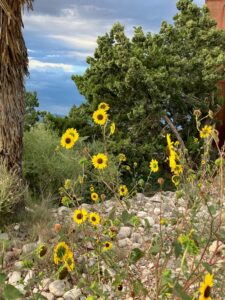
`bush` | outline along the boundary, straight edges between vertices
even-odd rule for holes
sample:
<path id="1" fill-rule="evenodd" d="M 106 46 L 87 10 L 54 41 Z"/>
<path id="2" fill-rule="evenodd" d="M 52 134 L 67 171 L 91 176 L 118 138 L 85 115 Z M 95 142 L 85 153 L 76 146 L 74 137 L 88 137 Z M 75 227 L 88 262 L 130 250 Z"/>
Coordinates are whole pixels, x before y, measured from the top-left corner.
<path id="1" fill-rule="evenodd" d="M 7 169 L 5 164 L 1 161 L 0 162 L 0 216 L 3 216 L 8 214 L 12 212 L 15 207 L 22 199 L 25 189 L 19 180 L 16 174 L 12 172 L 10 173 Z M 0 218 L 1 221 L 3 219 L 1 218 Z"/>
<path id="2" fill-rule="evenodd" d="M 24 176 L 33 192 L 37 193 L 41 193 L 44 195 L 54 195 L 62 184 L 65 178 L 71 179 L 77 176 L 81 171 L 81 167 L 78 162 L 78 157 L 75 157 L 73 151 L 59 153 L 58 148 L 60 144 L 60 139 L 56 133 L 48 129 L 42 124 L 38 124 L 38 126 L 32 128 L 29 132 L 25 132 L 24 137 L 24 145 L 23 166 Z M 71 159 L 73 159 L 73 163 L 71 163 Z"/>

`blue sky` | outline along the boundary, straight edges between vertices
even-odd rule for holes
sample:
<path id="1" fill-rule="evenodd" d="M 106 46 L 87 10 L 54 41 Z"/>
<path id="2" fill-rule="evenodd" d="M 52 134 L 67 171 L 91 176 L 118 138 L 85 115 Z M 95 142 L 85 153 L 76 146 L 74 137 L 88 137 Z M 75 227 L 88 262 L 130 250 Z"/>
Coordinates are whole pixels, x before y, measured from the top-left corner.
<path id="1" fill-rule="evenodd" d="M 96 38 L 101 35 L 109 31 L 113 23 L 118 21 L 125 25 L 126 31 L 128 36 L 132 36 L 133 27 L 141 25 L 145 32 L 157 32 L 163 20 L 171 21 L 176 12 L 176 0 L 65 0 L 34 0 L 34 10 L 24 14 L 24 35 L 29 55 L 29 67 L 30 75 L 26 82 L 26 88 L 30 91 L 37 91 L 40 104 L 40 109 L 49 111 L 53 113 L 62 115 L 68 113 L 72 105 L 79 105 L 84 99 L 79 93 L 71 79 L 71 74 L 82 74 L 85 70 L 87 66 L 86 61 L 86 57 L 92 55 L 96 46 Z M 193 0 L 199 5 L 203 5 L 205 0 Z"/>

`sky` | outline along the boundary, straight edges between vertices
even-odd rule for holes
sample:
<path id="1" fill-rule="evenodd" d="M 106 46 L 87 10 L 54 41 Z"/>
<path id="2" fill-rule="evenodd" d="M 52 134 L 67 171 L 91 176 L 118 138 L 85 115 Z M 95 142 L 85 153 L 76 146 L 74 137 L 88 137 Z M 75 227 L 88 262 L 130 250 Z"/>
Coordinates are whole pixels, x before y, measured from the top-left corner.
<path id="1" fill-rule="evenodd" d="M 145 32 L 158 32 L 163 19 L 171 23 L 173 17 L 176 13 L 176 0 L 46 0 L 34 0 L 34 10 L 28 12 L 25 10 L 23 18 L 24 22 L 24 36 L 28 50 L 29 58 L 29 70 L 30 74 L 26 81 L 26 90 L 37 92 L 40 105 L 39 109 L 49 111 L 54 114 L 63 115 L 67 114 L 73 104 L 78 105 L 86 100 L 80 94 L 71 78 L 73 74 L 82 75 L 87 67 L 86 57 L 93 55 L 96 44 L 96 40 L 99 35 L 103 35 L 110 30 L 113 24 L 118 21 L 125 26 L 127 35 L 131 37 L 134 26 L 142 26 Z M 193 0 L 199 5 L 203 5 L 205 0 Z"/>

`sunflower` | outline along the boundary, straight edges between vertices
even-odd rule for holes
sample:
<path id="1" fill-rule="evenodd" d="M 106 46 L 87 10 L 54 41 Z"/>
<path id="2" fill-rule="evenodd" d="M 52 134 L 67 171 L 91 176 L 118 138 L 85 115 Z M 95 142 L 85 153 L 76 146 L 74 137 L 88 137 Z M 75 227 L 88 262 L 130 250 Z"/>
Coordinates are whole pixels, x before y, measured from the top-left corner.
<path id="1" fill-rule="evenodd" d="M 38 258 L 42 259 L 46 254 L 48 250 L 47 246 L 46 245 L 42 243 L 42 244 L 39 245 L 37 249 L 37 254 Z"/>
<path id="2" fill-rule="evenodd" d="M 180 177 L 176 175 L 173 175 L 172 178 L 173 179 L 171 179 L 175 186 L 178 186 L 180 183 Z"/>
<path id="3" fill-rule="evenodd" d="M 64 188 L 67 190 L 71 188 L 72 186 L 72 181 L 70 179 L 66 179 L 64 183 Z"/>
<path id="4" fill-rule="evenodd" d="M 58 271 L 57 275 L 57 279 L 62 280 L 66 278 L 69 272 L 66 266 L 64 264 L 63 267 L 62 265 Z"/>
<path id="5" fill-rule="evenodd" d="M 99 169 L 103 169 L 107 167 L 107 165 L 108 159 L 106 155 L 102 153 L 98 153 L 98 154 L 93 156 L 92 159 L 92 164 L 93 164 L 95 168 Z"/>
<path id="6" fill-rule="evenodd" d="M 200 137 L 203 138 L 207 138 L 211 135 L 213 130 L 212 127 L 213 126 L 206 125 L 201 129 L 200 133 Z"/>
<path id="7" fill-rule="evenodd" d="M 182 165 L 178 164 L 176 164 L 173 169 L 173 171 L 175 175 L 179 175 L 179 174 L 183 173 L 183 169 Z"/>
<path id="8" fill-rule="evenodd" d="M 128 194 L 128 190 L 126 186 L 127 185 L 120 185 L 119 190 L 120 197 L 121 196 L 126 196 Z"/>
<path id="9" fill-rule="evenodd" d="M 74 264 L 75 266 L 74 262 L 74 259 L 72 251 L 69 251 L 68 255 L 65 261 L 65 265 L 68 271 L 70 272 L 74 270 Z"/>
<path id="10" fill-rule="evenodd" d="M 117 289 L 120 293 L 123 289 L 123 285 L 121 283 L 117 286 Z"/>
<path id="11" fill-rule="evenodd" d="M 96 124 L 100 125 L 104 125 L 106 122 L 108 118 L 108 116 L 105 110 L 101 109 L 96 110 L 93 114 L 93 119 Z"/>
<path id="12" fill-rule="evenodd" d="M 73 136 L 74 140 L 75 143 L 78 139 L 79 137 L 79 134 L 76 129 L 72 128 L 68 128 L 70 129 L 67 129 L 65 133 L 70 135 Z"/>
<path id="13" fill-rule="evenodd" d="M 209 272 L 205 277 L 203 282 L 200 284 L 199 293 L 200 291 L 200 296 L 199 300 L 211 300 L 213 299 L 209 296 L 211 296 L 211 292 L 213 284 L 213 277 Z"/>
<path id="14" fill-rule="evenodd" d="M 120 162 L 125 162 L 127 159 L 125 154 L 121 153 L 118 155 L 118 157 Z"/>
<path id="15" fill-rule="evenodd" d="M 89 214 L 89 220 L 92 225 L 95 226 L 99 224 L 101 219 L 100 218 L 99 214 L 93 212 Z"/>
<path id="16" fill-rule="evenodd" d="M 61 138 L 61 146 L 67 149 L 71 149 L 74 146 L 75 142 L 74 137 L 70 134 L 64 133 Z"/>
<path id="17" fill-rule="evenodd" d="M 93 192 L 91 194 L 91 199 L 94 201 L 98 201 L 99 199 L 99 195 L 97 193 Z"/>
<path id="18" fill-rule="evenodd" d="M 86 220 L 88 216 L 88 214 L 86 210 L 84 209 L 78 209 L 74 211 L 74 213 L 73 218 L 75 223 L 80 224 L 81 224 L 86 221 Z"/>
<path id="19" fill-rule="evenodd" d="M 108 104 L 104 102 L 102 102 L 98 105 L 98 109 L 102 109 L 103 110 L 108 111 L 110 108 Z"/>
<path id="20" fill-rule="evenodd" d="M 112 247 L 113 246 L 111 242 L 107 241 L 104 243 L 104 245 L 103 250 L 106 251 L 110 250 Z"/>
<path id="21" fill-rule="evenodd" d="M 94 192 L 94 186 L 92 184 L 90 187 L 90 192 Z"/>
<path id="22" fill-rule="evenodd" d="M 114 122 L 112 122 L 110 126 L 110 135 L 113 135 L 115 132 L 116 126 Z"/>
<path id="23" fill-rule="evenodd" d="M 69 247 L 65 242 L 61 242 L 59 243 L 58 243 L 54 249 L 54 263 L 57 264 L 60 262 L 66 261 L 64 260 L 67 258 L 69 251 Z"/>
<path id="24" fill-rule="evenodd" d="M 150 168 L 153 173 L 154 173 L 158 172 L 159 168 L 158 165 L 158 161 L 154 159 L 152 159 L 149 165 Z"/>

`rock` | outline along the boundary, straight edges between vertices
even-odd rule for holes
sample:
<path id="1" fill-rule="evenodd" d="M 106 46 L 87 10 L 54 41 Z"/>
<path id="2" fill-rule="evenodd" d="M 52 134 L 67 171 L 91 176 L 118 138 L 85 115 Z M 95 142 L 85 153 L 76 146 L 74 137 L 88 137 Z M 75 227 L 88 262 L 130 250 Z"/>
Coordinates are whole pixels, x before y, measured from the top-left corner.
<path id="1" fill-rule="evenodd" d="M 118 241 L 118 246 L 121 248 L 125 247 L 129 245 L 129 239 L 127 238 L 123 239 L 122 239 Z"/>
<path id="2" fill-rule="evenodd" d="M 0 240 L 7 241 L 9 240 L 9 237 L 7 233 L 0 233 Z"/>
<path id="3" fill-rule="evenodd" d="M 225 249 L 225 244 L 224 244 L 220 241 L 214 241 L 210 246 L 209 248 L 209 252 L 212 253 L 216 252 L 215 254 L 219 255 L 220 253 L 221 255 L 222 250 Z"/>
<path id="4" fill-rule="evenodd" d="M 136 232 L 132 234 L 131 239 L 133 243 L 137 243 L 142 244 L 143 240 L 142 236 L 138 233 Z"/>
<path id="5" fill-rule="evenodd" d="M 16 285 L 22 278 L 21 277 L 21 272 L 17 271 L 14 271 L 10 276 L 8 280 L 8 283 L 12 285 Z"/>
<path id="6" fill-rule="evenodd" d="M 58 208 L 58 213 L 60 216 L 68 214 L 68 216 L 71 212 L 71 209 L 67 207 L 63 206 L 62 206 Z"/>
<path id="7" fill-rule="evenodd" d="M 51 279 L 49 278 L 45 278 L 47 279 L 43 279 L 39 285 L 39 290 L 44 291 L 48 291 L 49 289 L 49 284 L 51 283 Z"/>
<path id="8" fill-rule="evenodd" d="M 45 291 L 41 292 L 42 297 L 43 296 L 48 300 L 54 300 L 55 298 L 53 294 L 52 293 L 44 292 Z"/>
<path id="9" fill-rule="evenodd" d="M 141 222 L 142 226 L 145 226 L 146 223 L 145 220 L 146 219 L 150 226 L 153 226 L 155 223 L 154 219 L 151 217 L 149 216 L 144 219 L 141 219 Z"/>
<path id="10" fill-rule="evenodd" d="M 14 230 L 17 231 L 20 229 L 20 224 L 16 224 L 14 227 Z"/>
<path id="11" fill-rule="evenodd" d="M 53 281 L 53 282 L 49 284 L 49 291 L 54 295 L 58 297 L 63 296 L 64 292 L 65 294 L 66 286 L 66 282 L 61 280 L 57 280 Z"/>
<path id="12" fill-rule="evenodd" d="M 139 211 L 137 214 L 137 215 L 139 218 L 143 218 L 147 217 L 147 213 L 144 211 Z"/>
<path id="13" fill-rule="evenodd" d="M 35 294 L 39 292 L 38 288 L 35 287 L 33 290 L 34 295 Z"/>
<path id="14" fill-rule="evenodd" d="M 161 208 L 157 207 L 154 209 L 154 215 L 159 215 L 160 213 L 160 209 Z"/>
<path id="15" fill-rule="evenodd" d="M 16 261 L 14 264 L 15 268 L 18 269 L 22 269 L 23 267 L 23 261 Z"/>
<path id="16" fill-rule="evenodd" d="M 4 261 L 6 265 L 8 262 L 9 264 L 10 260 L 11 262 L 14 257 L 14 252 L 12 251 L 8 251 L 10 252 L 6 252 L 4 256 Z"/>
<path id="17" fill-rule="evenodd" d="M 79 288 L 75 287 L 73 289 L 67 292 L 63 295 L 63 298 L 66 300 L 79 300 L 79 299 L 81 295 L 81 290 Z"/>
<path id="18" fill-rule="evenodd" d="M 121 227 L 117 236 L 118 239 L 122 239 L 130 237 L 132 232 L 132 228 L 127 226 L 125 227 L 126 226 L 122 227 Z"/>
<path id="19" fill-rule="evenodd" d="M 22 250 L 23 253 L 26 254 L 27 254 L 33 251 L 37 248 L 37 243 L 31 243 L 23 245 Z"/>
<path id="20" fill-rule="evenodd" d="M 33 270 L 29 270 L 24 279 L 24 283 L 27 284 L 28 284 L 29 281 L 35 277 L 35 274 Z"/>

